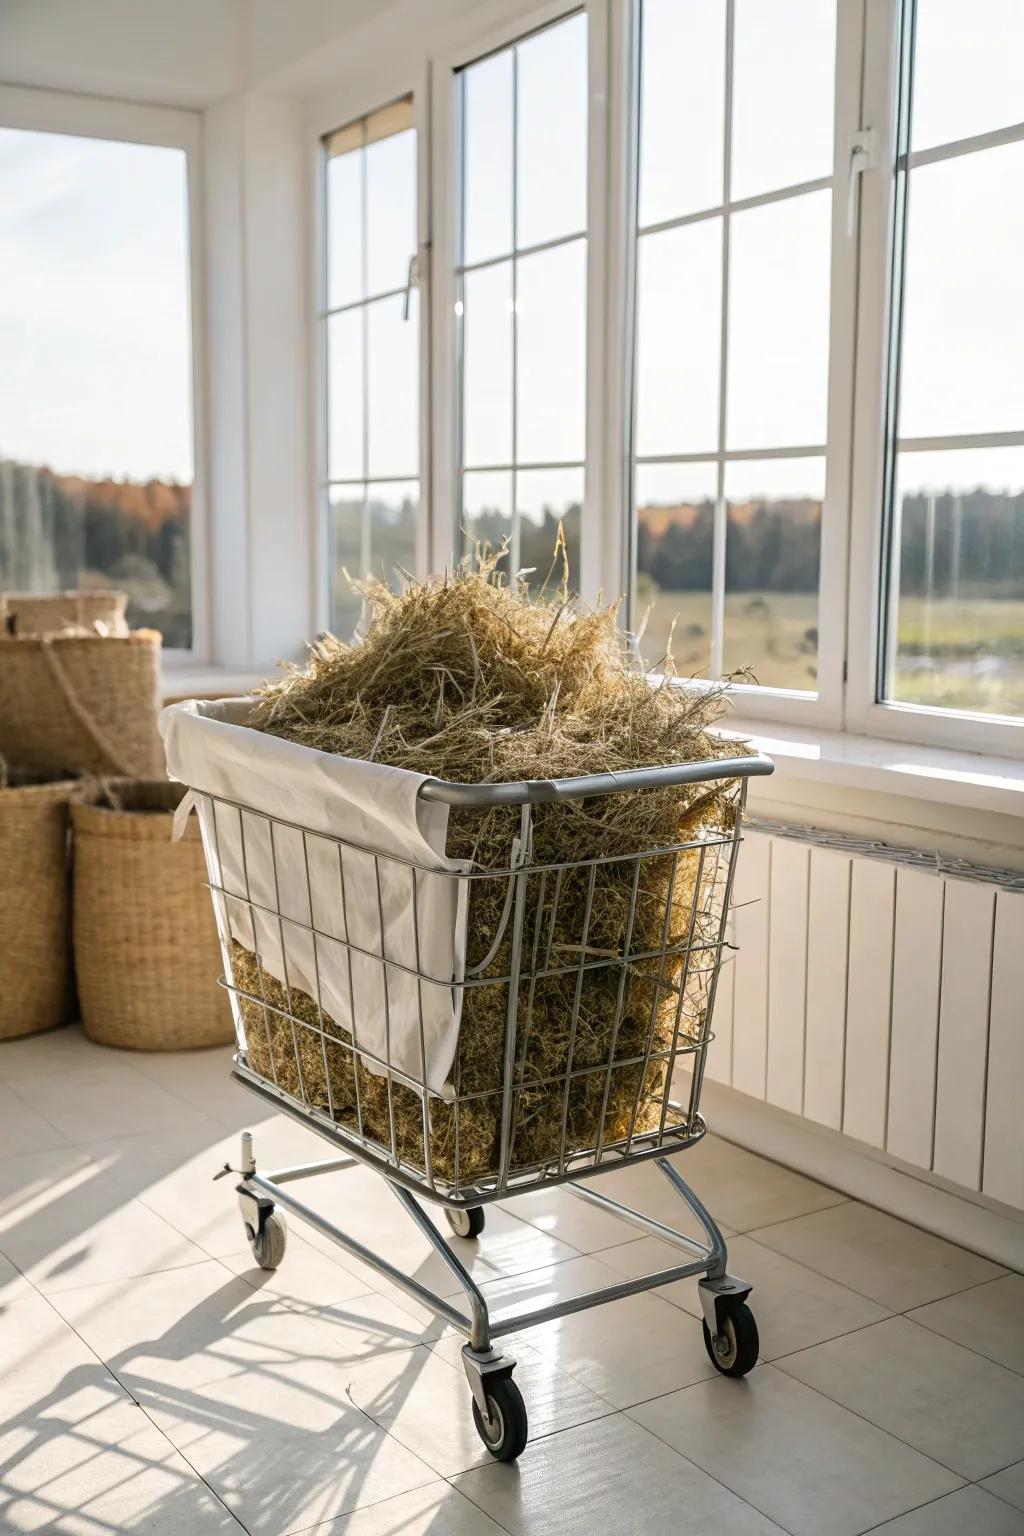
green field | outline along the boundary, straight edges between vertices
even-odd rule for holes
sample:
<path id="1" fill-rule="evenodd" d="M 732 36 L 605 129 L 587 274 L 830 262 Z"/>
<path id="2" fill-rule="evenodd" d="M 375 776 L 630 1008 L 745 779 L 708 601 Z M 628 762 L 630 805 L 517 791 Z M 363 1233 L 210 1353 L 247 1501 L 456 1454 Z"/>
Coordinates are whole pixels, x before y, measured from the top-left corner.
<path id="1" fill-rule="evenodd" d="M 907 596 L 900 603 L 896 661 L 890 696 L 895 700 L 944 708 L 1024 717 L 1024 601 L 980 598 L 926 600 Z M 813 594 L 750 592 L 726 596 L 723 665 L 727 672 L 749 667 L 761 685 L 814 691 L 816 687 L 818 602 Z M 707 594 L 692 592 L 657 592 L 647 583 L 638 594 L 638 611 L 648 602 L 654 603 L 640 646 L 646 662 L 654 668 L 664 658 L 673 617 L 677 620 L 671 648 L 680 675 L 708 676 L 710 643 L 710 600 Z"/>

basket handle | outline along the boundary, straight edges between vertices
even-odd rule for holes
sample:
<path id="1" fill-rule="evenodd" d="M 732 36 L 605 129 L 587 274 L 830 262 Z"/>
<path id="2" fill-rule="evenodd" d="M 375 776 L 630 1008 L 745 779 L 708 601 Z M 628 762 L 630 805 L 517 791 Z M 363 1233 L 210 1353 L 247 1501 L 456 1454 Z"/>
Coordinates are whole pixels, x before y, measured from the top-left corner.
<path id="1" fill-rule="evenodd" d="M 529 780 L 511 783 L 481 784 L 454 783 L 438 779 L 428 779 L 420 786 L 419 795 L 425 800 L 460 808 L 478 808 L 560 801 L 649 789 L 767 775 L 775 771 L 772 760 L 760 754 L 748 756 L 651 767 L 549 780 Z"/>
<path id="2" fill-rule="evenodd" d="M 42 653 L 54 679 L 72 713 L 106 759 L 111 769 L 122 776 L 131 776 L 117 750 L 89 712 L 78 699 L 67 673 L 52 647 L 50 637 L 42 637 L 40 642 Z"/>

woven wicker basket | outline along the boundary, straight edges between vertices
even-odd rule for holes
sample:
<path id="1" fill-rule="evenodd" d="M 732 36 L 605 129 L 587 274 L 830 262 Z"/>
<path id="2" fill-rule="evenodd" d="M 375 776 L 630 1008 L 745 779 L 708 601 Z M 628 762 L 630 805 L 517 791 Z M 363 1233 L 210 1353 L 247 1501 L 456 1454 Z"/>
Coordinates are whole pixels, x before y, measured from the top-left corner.
<path id="1" fill-rule="evenodd" d="M 103 784 L 101 804 L 79 803 L 73 807 L 74 851 L 74 946 L 79 998 L 85 1032 L 100 1043 L 143 1050 L 183 1049 L 226 1043 L 235 1035 L 227 994 L 216 984 L 223 968 L 212 907 L 205 884 L 206 870 L 197 821 L 191 820 L 181 841 L 171 842 L 173 813 L 185 790 L 166 781 L 114 781 Z"/>
<path id="2" fill-rule="evenodd" d="M 69 800 L 79 791 L 76 782 L 25 783 L 17 776 L 0 788 L 0 986 L 0 1040 L 36 1033 L 68 1023 L 73 1013 L 70 928 L 69 831 Z"/>
<path id="3" fill-rule="evenodd" d="M 43 773 L 112 774 L 143 777 L 160 775 L 165 771 L 163 751 L 156 723 L 159 704 L 160 635 L 157 631 L 139 630 L 124 636 L 60 635 L 40 638 L 0 637 L 0 754 L 9 761 Z"/>
<path id="4" fill-rule="evenodd" d="M 12 635 L 35 637 L 72 628 L 91 629 L 99 623 L 108 635 L 124 635 L 129 632 L 125 618 L 127 594 L 116 590 L 75 590 L 43 595 L 31 593 L 10 592 L 0 593 L 0 631 Z"/>

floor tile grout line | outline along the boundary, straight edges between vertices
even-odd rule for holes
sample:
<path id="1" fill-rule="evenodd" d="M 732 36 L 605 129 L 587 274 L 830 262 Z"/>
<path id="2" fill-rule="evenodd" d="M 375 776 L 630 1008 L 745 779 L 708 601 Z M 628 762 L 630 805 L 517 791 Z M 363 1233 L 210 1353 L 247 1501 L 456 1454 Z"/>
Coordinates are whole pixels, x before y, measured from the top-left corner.
<path id="1" fill-rule="evenodd" d="M 500 1524 L 493 1515 L 487 1511 L 460 1488 L 456 1484 L 452 1479 L 465 1476 L 464 1472 L 445 1477 L 445 1481 L 452 1489 L 483 1514 L 485 1519 L 490 1519 L 498 1530 L 505 1533 L 505 1536 L 514 1536 L 507 1526 Z M 472 1470 L 485 1470 L 485 1467 Z"/>
<path id="2" fill-rule="evenodd" d="M 632 1421 L 683 1460 L 713 1481 L 742 1503 L 776 1525 L 789 1536 L 798 1536 L 791 1527 L 784 1525 L 781 1520 L 770 1514 L 739 1493 L 708 1469 L 680 1451 L 654 1429 L 632 1418 Z M 705 1379 L 715 1383 L 725 1383 L 720 1372 L 713 1377 Z M 622 1410 L 631 1417 L 632 1409 Z M 695 1386 L 703 1384 L 698 1382 L 690 1385 Z M 657 1397 L 648 1401 L 658 1401 Z M 633 1407 L 644 1406 L 639 1404 Z"/>
<path id="3" fill-rule="evenodd" d="M 285 1536 L 308 1536 L 317 1531 L 326 1530 L 329 1526 L 356 1514 L 360 1514 L 388 1503 L 411 1495 L 420 1491 L 444 1484 L 459 1492 L 444 1474 L 435 1473 L 429 1482 L 416 1485 L 399 1493 L 386 1494 L 381 1498 L 331 1516 L 325 1521 L 316 1521 L 311 1525 L 288 1531 Z M 511 1536 L 506 1527 L 500 1526 L 491 1516 L 492 1521 L 498 1529 L 506 1532 L 506 1536 Z"/>
<path id="4" fill-rule="evenodd" d="M 142 1280 L 154 1276 L 169 1274 L 197 1267 L 209 1260 L 205 1252 L 201 1258 L 187 1260 L 181 1263 L 168 1264 L 158 1269 L 147 1270 L 137 1274 L 108 1275 L 100 1279 L 84 1281 L 76 1285 L 63 1286 L 58 1289 L 44 1291 L 38 1287 L 39 1293 L 45 1297 L 66 1295 L 72 1292 L 84 1290 L 91 1287 L 112 1284 L 126 1284 Z"/>
<path id="5" fill-rule="evenodd" d="M 902 1315 L 894 1311 L 881 1301 L 849 1285 L 844 1281 L 840 1281 L 822 1271 L 814 1269 L 812 1266 L 777 1249 L 772 1248 L 751 1235 L 752 1231 L 760 1229 L 752 1229 L 746 1232 L 735 1231 L 727 1240 L 727 1247 L 732 1241 L 733 1237 L 741 1237 L 767 1252 L 797 1267 L 846 1291 L 862 1300 L 882 1308 L 889 1316 Z M 754 1283 L 752 1294 L 756 1295 L 758 1287 Z M 832 1209 L 835 1207 L 828 1207 L 822 1209 Z M 980 1284 L 991 1283 L 986 1281 Z M 885 1319 L 876 1319 L 877 1322 Z M 927 1305 L 927 1303 L 916 1305 Z"/>
<path id="6" fill-rule="evenodd" d="M 741 1235 L 778 1256 L 798 1265 L 810 1273 L 843 1287 L 864 1300 L 872 1302 L 888 1311 L 891 1316 L 904 1316 L 906 1313 L 939 1301 L 947 1300 L 966 1291 L 974 1289 L 978 1286 L 990 1283 L 995 1280 L 1001 1279 L 1018 1272 L 1004 1270 L 1003 1274 L 998 1274 L 981 1281 L 972 1282 L 968 1285 L 923 1302 L 917 1302 L 902 1310 L 892 1308 L 875 1296 L 871 1296 L 867 1292 L 861 1291 L 843 1281 L 838 1281 L 831 1275 L 802 1259 L 797 1259 L 790 1254 L 778 1248 L 774 1248 L 753 1235 L 753 1232 L 768 1228 L 754 1229 L 750 1232 L 736 1235 Z M 962 1250 L 974 1258 L 984 1259 L 984 1255 L 978 1255 L 969 1250 Z M 984 1262 L 994 1263 L 994 1261 L 984 1260 Z M 925 1234 L 931 1237 L 935 1234 Z M 937 1239 L 942 1242 L 946 1239 Z M 955 1247 L 959 1245 L 950 1245 Z"/>
<path id="7" fill-rule="evenodd" d="M 665 1440 L 654 1430 L 631 1418 L 629 1409 L 614 1409 L 610 1415 L 602 1415 L 600 1420 L 589 1420 L 580 1425 L 567 1426 L 536 1438 L 549 1439 L 586 1428 L 591 1424 L 612 1417 L 626 1418 L 639 1429 L 653 1438 L 681 1460 L 722 1488 L 731 1496 L 750 1509 L 775 1523 L 780 1530 L 787 1532 L 787 1536 L 795 1536 L 788 1526 L 786 1527 L 731 1488 L 720 1479 Z M 492 1466 L 501 1465 L 497 1463 L 485 1463 L 480 1466 L 468 1469 L 462 1473 L 452 1474 L 452 1477 L 464 1477 L 475 1472 L 488 1470 Z M 475 1500 L 470 1501 L 486 1515 L 493 1520 L 493 1515 Z M 535 1437 L 531 1436 L 531 1444 Z"/>
<path id="8" fill-rule="evenodd" d="M 252 1536 L 251 1531 L 225 1502 L 202 1474 L 151 1415 L 148 1410 L 119 1376 L 110 1363 L 103 1359 L 88 1342 L 71 1321 L 60 1312 L 47 1295 L 40 1293 L 57 1320 L 77 1337 L 84 1348 L 97 1362 L 128 1399 L 143 1415 L 151 1426 L 168 1445 L 172 1453 L 180 1457 L 231 1519 L 236 1522 L 247 1536 Z M 72 1433 L 74 1426 L 68 1426 Z"/>
<path id="9" fill-rule="evenodd" d="M 973 1480 L 965 1476 L 930 1452 L 924 1451 L 907 1440 L 901 1435 L 876 1423 L 865 1414 L 834 1397 L 822 1388 L 817 1386 L 812 1387 L 806 1382 L 786 1371 L 784 1365 L 773 1362 L 789 1379 L 809 1388 L 845 1411 L 850 1413 L 879 1432 L 890 1437 L 959 1479 L 962 1485 L 969 1485 Z M 876 1324 L 867 1326 L 880 1326 Z"/>
<path id="10" fill-rule="evenodd" d="M 891 1439 L 895 1442 L 903 1446 L 915 1454 L 930 1462 L 941 1470 L 949 1473 L 950 1475 L 959 1479 L 959 1487 L 948 1490 L 946 1494 L 939 1495 L 938 1497 L 945 1497 L 952 1493 L 959 1492 L 963 1487 L 970 1486 L 974 1486 L 971 1480 L 965 1477 L 954 1469 L 949 1467 L 944 1463 L 938 1460 L 938 1458 L 925 1452 L 914 1446 L 892 1431 L 884 1428 L 868 1418 L 858 1411 L 840 1402 L 836 1399 L 832 1398 L 825 1392 L 816 1387 L 811 1387 L 808 1383 L 800 1381 L 797 1377 L 790 1376 L 788 1372 L 782 1372 L 791 1381 L 797 1382 L 800 1385 L 807 1388 L 811 1392 L 821 1396 L 824 1400 L 832 1403 L 844 1411 L 849 1413 L 859 1419 L 877 1432 Z M 775 1362 L 764 1362 L 764 1365 L 757 1368 L 775 1368 Z M 877 1530 L 878 1526 L 869 1528 L 865 1531 L 857 1534 L 857 1536 L 868 1536 L 868 1531 L 873 1530 Z M 761 1511 L 758 1506 L 751 1506 L 757 1509 L 769 1519 L 775 1519 L 775 1517 L 768 1515 L 766 1511 Z M 890 1516 L 890 1521 L 899 1516 Z M 712 1381 L 717 1381 L 720 1379 L 716 1376 Z M 986 1474 L 986 1476 L 997 1475 L 994 1473 Z M 702 1383 L 692 1383 L 694 1387 Z M 673 1394 L 669 1393 L 660 1396 L 669 1396 Z M 1016 1465 L 1014 1461 L 1008 1465 Z M 656 1401 L 659 1399 L 656 1398 L 649 1401 Z M 707 1469 L 701 1467 L 701 1470 L 707 1471 Z M 689 1390 L 689 1388 L 685 1388 L 680 1390 Z M 775 1522 L 781 1524 L 781 1520 Z M 677 1454 L 683 1455 L 682 1451 Z M 638 1404 L 637 1407 L 645 1405 Z M 933 1500 L 925 1502 L 936 1502 Z M 665 1444 L 670 1444 L 666 1440 Z M 651 1433 L 657 1433 L 652 1430 Z M 647 1428 L 644 1424 L 642 1427 Z M 691 1458 L 683 1458 L 688 1460 Z"/>
<path id="11" fill-rule="evenodd" d="M 1018 1513 L 1022 1513 L 1021 1506 L 1006 1498 L 995 1489 L 984 1487 L 985 1482 L 990 1478 L 997 1476 L 1013 1467 L 1020 1465 L 1020 1460 L 1008 1463 L 1008 1466 L 1000 1469 L 997 1473 L 987 1474 L 985 1478 L 974 1483 L 970 1486 L 980 1487 L 982 1491 L 990 1494 Z"/>
<path id="12" fill-rule="evenodd" d="M 964 1489 L 978 1486 L 970 1481 L 965 1481 L 961 1487 L 938 1495 L 934 1498 L 925 1500 L 921 1503 L 913 1506 L 909 1510 L 902 1511 L 900 1515 L 886 1519 L 858 1534 L 858 1536 L 874 1536 L 874 1533 L 882 1532 L 896 1520 L 903 1518 L 962 1493 Z"/>

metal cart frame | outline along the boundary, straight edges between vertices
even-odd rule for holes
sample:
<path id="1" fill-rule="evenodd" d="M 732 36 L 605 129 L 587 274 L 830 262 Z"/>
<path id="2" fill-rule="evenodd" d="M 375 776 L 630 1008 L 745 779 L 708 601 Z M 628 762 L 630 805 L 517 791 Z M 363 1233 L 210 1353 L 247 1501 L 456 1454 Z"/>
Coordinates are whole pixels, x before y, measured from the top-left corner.
<path id="1" fill-rule="evenodd" d="M 478 785 L 427 781 L 419 790 L 422 797 L 455 808 L 522 807 L 520 855 L 504 873 L 510 885 L 503 926 L 510 924 L 512 951 L 504 1064 L 500 1165 L 496 1175 L 459 1181 L 447 1183 L 430 1169 L 427 1091 L 422 1082 L 425 1171 L 408 1166 L 395 1147 L 393 1117 L 389 1149 L 359 1133 L 260 1075 L 246 1058 L 239 1005 L 244 998 L 296 1026 L 289 987 L 287 1011 L 268 1001 L 261 978 L 259 996 L 245 993 L 231 981 L 230 932 L 224 910 L 225 897 L 255 908 L 246 871 L 244 899 L 224 888 L 216 837 L 218 804 L 238 813 L 244 854 L 243 806 L 193 791 L 212 813 L 204 828 L 213 891 L 240 1041 L 232 1076 L 243 1086 L 334 1144 L 343 1155 L 266 1173 L 258 1170 L 250 1132 L 243 1133 L 237 1190 L 242 1217 L 256 1260 L 266 1268 L 275 1268 L 284 1256 L 286 1229 L 279 1210 L 295 1216 L 438 1315 L 467 1339 L 462 1351 L 478 1431 L 492 1456 L 509 1461 L 520 1454 L 528 1438 L 525 1406 L 512 1377 L 515 1361 L 495 1346 L 503 1336 L 697 1275 L 705 1342 L 712 1362 L 723 1374 L 742 1376 L 757 1362 L 757 1328 L 746 1302 L 752 1286 L 727 1272 L 727 1246 L 715 1221 L 670 1160 L 703 1138 L 707 1128 L 698 1108 L 732 883 L 748 778 L 773 772 L 769 758 L 753 756 L 552 781 Z M 511 1166 L 516 1025 L 527 881 L 544 869 L 531 863 L 530 808 L 539 803 L 713 781 L 736 780 L 735 823 L 726 833 L 642 855 L 674 858 L 664 920 L 666 943 L 679 850 L 700 851 L 693 906 L 696 913 L 707 846 L 720 850 L 728 844 L 728 865 L 716 937 L 703 950 L 711 952 L 699 1038 L 681 1043 L 679 1022 L 693 944 L 693 917 L 690 921 L 690 947 L 672 951 L 682 963 L 673 1048 L 666 1063 L 664 1105 L 657 1131 L 639 1132 L 633 1122 L 625 1142 L 603 1145 L 588 1149 L 567 1148 L 564 1127 L 560 1157 L 526 1170 Z M 552 1183 L 681 1250 L 680 1263 L 524 1312 L 490 1313 L 487 1299 L 445 1236 L 418 1201 L 440 1203 L 457 1237 L 479 1237 L 487 1203 Z M 317 1213 L 290 1190 L 293 1183 L 342 1170 L 362 1162 L 381 1172 L 395 1197 L 461 1286 L 468 1308 L 462 1310 Z M 653 1160 L 700 1228 L 700 1236 L 690 1236 L 593 1188 L 596 1175 L 641 1160 Z M 672 1068 L 683 1053 L 693 1059 L 687 1107 L 670 1098 Z M 625 974 L 631 964 L 632 908 L 622 953 L 615 962 Z M 571 1044 L 565 1076 L 566 1105 L 573 1069 Z M 389 1057 L 377 1064 L 391 1084 L 393 1070 Z M 571 1031 L 574 1041 L 580 1002 L 578 985 Z M 653 1056 L 649 1038 L 639 1082 Z M 584 974 L 588 909 L 579 969 Z M 676 1126 L 666 1123 L 670 1106 L 678 1112 Z M 264 817 L 281 829 L 292 826 L 283 819 Z M 616 1062 L 614 1036 L 607 1076 Z M 387 968 L 382 933 L 380 958 Z M 276 920 L 282 922 L 278 892 Z"/>

